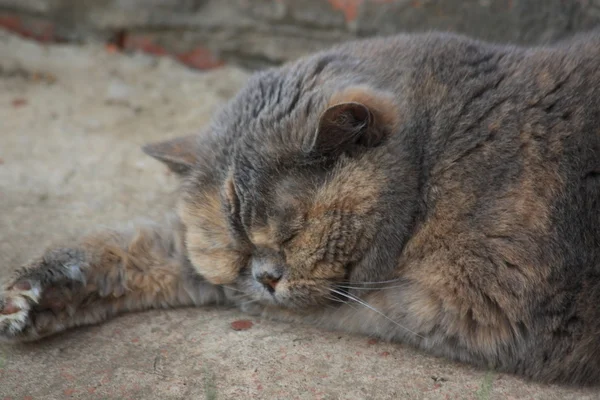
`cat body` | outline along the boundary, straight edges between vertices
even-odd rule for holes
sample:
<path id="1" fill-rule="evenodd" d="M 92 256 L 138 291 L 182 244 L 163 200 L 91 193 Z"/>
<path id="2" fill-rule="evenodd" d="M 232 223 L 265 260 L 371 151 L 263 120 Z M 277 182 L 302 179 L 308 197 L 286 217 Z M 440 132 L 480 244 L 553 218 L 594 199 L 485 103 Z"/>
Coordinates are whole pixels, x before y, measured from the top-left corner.
<path id="1" fill-rule="evenodd" d="M 31 340 L 78 325 L 96 323 L 118 313 L 145 308 L 234 303 L 266 317 L 307 323 L 407 343 L 434 354 L 543 381 L 588 384 L 600 380 L 600 310 L 600 115 L 600 33 L 589 33 L 552 46 L 533 48 L 493 45 L 456 35 L 433 33 L 421 35 L 404 35 L 353 42 L 256 74 L 200 134 L 148 145 L 144 151 L 167 164 L 182 180 L 176 213 L 165 222 L 123 231 L 95 233 L 72 245 L 48 250 L 42 257 L 20 270 L 0 298 L 0 337 L 12 341 Z"/>

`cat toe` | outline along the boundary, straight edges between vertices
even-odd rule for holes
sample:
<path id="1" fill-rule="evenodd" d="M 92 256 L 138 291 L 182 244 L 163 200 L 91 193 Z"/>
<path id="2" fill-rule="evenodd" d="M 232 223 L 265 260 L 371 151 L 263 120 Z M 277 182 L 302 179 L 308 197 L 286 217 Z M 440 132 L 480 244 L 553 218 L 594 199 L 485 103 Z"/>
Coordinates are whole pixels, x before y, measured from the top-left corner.
<path id="1" fill-rule="evenodd" d="M 24 281 L 19 281 L 12 285 L 9 289 L 20 290 L 24 291 L 31 290 L 32 286 L 30 281 L 26 280 L 22 280 Z"/>
<path id="2" fill-rule="evenodd" d="M 10 315 L 18 312 L 22 309 L 16 305 L 11 302 L 6 304 L 2 307 L 0 309 L 0 315 Z"/>
<path id="3" fill-rule="evenodd" d="M 29 323 L 29 317 L 30 305 L 28 299 L 19 295 L 4 298 L 0 298 L 0 341 L 14 341 L 23 331 Z"/>

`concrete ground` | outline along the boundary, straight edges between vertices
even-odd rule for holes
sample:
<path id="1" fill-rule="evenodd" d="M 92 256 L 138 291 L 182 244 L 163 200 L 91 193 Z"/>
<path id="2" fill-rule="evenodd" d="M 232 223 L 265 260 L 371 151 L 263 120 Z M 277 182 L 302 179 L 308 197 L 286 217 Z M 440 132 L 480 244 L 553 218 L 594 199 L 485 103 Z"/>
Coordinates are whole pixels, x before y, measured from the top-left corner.
<path id="1" fill-rule="evenodd" d="M 193 132 L 206 123 L 212 111 L 242 85 L 247 75 L 241 70 L 225 68 L 205 73 L 193 72 L 169 60 L 112 53 L 101 46 L 58 46 L 46 47 L 0 32 L 0 278 L 6 278 L 14 268 L 42 251 L 48 244 L 76 237 L 90 227 L 159 214 L 171 204 L 176 180 L 157 162 L 143 155 L 138 146 L 148 141 Z M 0 345 L 0 399 L 386 399 L 599 399 L 600 391 L 531 384 L 511 376 L 484 371 L 434 358 L 403 346 L 301 326 L 251 319 L 254 324 L 249 330 L 235 331 L 230 323 L 247 317 L 236 311 L 210 308 L 147 312 L 122 316 L 102 325 L 83 328 L 35 343 L 24 345 Z"/>

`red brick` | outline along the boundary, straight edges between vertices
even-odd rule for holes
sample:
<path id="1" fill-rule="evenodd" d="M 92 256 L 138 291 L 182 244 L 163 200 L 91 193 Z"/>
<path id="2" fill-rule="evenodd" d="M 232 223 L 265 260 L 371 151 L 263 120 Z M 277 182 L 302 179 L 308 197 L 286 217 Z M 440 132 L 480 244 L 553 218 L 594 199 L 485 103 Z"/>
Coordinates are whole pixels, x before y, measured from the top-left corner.
<path id="1" fill-rule="evenodd" d="M 328 0 L 334 10 L 342 11 L 344 15 L 346 22 L 351 22 L 357 19 L 358 15 L 358 11 L 360 6 L 364 0 Z"/>
<path id="2" fill-rule="evenodd" d="M 123 45 L 125 49 L 136 50 L 140 51 L 154 55 L 161 56 L 168 55 L 168 51 L 163 47 L 155 43 L 149 36 L 143 35 L 129 34 L 124 39 Z"/>
<path id="3" fill-rule="evenodd" d="M 38 20 L 24 19 L 15 14 L 9 13 L 0 13 L 0 27 L 18 34 L 44 43 L 55 42 L 58 40 L 55 34 L 55 25 L 49 21 L 43 20 Z"/>
<path id="4" fill-rule="evenodd" d="M 177 55 L 176 58 L 181 62 L 188 66 L 193 68 L 202 70 L 211 69 L 223 66 L 224 62 L 217 57 L 207 49 L 202 47 L 197 47 L 190 51 L 183 53 Z"/>

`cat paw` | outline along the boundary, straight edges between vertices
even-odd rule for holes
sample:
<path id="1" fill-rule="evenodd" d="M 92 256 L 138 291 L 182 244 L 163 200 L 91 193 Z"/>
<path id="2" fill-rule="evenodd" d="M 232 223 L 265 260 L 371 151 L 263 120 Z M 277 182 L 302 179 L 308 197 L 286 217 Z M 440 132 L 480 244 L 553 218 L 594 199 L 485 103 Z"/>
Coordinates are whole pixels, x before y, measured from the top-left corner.
<path id="1" fill-rule="evenodd" d="M 34 282 L 27 280 L 21 280 L 7 287 L 0 295 L 0 341 L 11 342 L 35 339 L 38 335 L 32 330 L 32 314 L 34 306 L 40 302 L 41 298 L 41 286 L 39 282 Z"/>
<path id="2" fill-rule="evenodd" d="M 80 254 L 72 250 L 50 251 L 42 258 L 17 271 L 16 277 L 0 290 L 0 341 L 7 342 L 17 342 L 34 340 L 60 329 L 61 319 L 72 313 L 79 300 L 78 295 L 86 283 L 86 267 Z"/>

